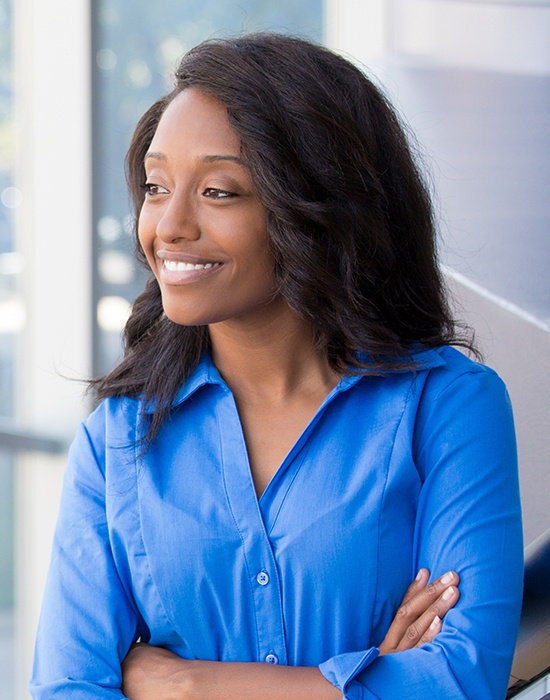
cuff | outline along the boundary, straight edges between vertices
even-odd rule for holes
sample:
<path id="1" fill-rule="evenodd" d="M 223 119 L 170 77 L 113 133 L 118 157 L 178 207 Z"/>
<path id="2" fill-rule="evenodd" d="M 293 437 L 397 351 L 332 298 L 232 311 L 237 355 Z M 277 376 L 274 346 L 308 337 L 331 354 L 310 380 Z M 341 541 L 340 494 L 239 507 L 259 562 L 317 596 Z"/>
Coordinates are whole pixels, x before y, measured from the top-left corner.
<path id="1" fill-rule="evenodd" d="M 319 665 L 319 668 L 324 677 L 336 687 L 345 695 L 350 683 L 355 677 L 375 660 L 379 655 L 379 649 L 374 647 L 366 651 L 352 652 L 346 653 L 333 657 Z"/>

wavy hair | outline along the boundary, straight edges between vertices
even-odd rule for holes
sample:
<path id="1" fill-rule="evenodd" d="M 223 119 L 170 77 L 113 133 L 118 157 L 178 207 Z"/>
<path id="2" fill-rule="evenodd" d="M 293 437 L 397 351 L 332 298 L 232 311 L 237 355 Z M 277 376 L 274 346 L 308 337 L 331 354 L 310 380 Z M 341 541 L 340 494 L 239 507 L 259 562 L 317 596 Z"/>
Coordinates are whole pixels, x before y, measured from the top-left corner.
<path id="1" fill-rule="evenodd" d="M 165 108 L 180 93 L 191 86 L 213 96 L 225 106 L 230 123 L 240 137 L 242 154 L 266 211 L 268 236 L 280 292 L 294 311 L 313 326 L 318 348 L 325 353 L 330 365 L 337 370 L 368 368 L 382 372 L 399 367 L 414 367 L 413 350 L 454 343 L 474 350 L 472 339 L 452 320 L 436 255 L 436 233 L 431 198 L 401 122 L 380 89 L 350 62 L 322 47 L 295 37 L 264 33 L 204 42 L 186 53 L 177 69 L 174 90 L 151 106 L 138 123 L 127 156 L 127 178 L 137 221 L 144 198 L 144 158 Z M 207 328 L 179 326 L 164 317 L 159 286 L 153 276 L 135 302 L 124 332 L 125 352 L 123 360 L 111 373 L 94 383 L 98 399 L 113 395 L 144 396 L 158 405 L 148 432 L 152 436 L 165 419 L 176 391 L 210 346 Z M 146 263 L 138 242 L 137 256 Z"/>

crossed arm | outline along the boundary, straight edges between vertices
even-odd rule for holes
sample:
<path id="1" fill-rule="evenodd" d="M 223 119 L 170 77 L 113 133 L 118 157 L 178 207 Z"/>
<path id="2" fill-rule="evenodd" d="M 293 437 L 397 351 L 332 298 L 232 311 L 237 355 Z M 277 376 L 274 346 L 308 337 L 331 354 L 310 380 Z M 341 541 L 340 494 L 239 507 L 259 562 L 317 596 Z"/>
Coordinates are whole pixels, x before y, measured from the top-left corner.
<path id="1" fill-rule="evenodd" d="M 131 648 L 122 665 L 124 695 L 132 700 L 192 700 L 256 700 L 259 695 L 266 700 L 336 700 L 343 695 L 335 686 L 328 682 L 317 667 L 274 666 L 264 663 L 238 663 L 188 660 L 180 658 L 168 650 L 143 644 L 136 644 Z M 422 569 L 407 591 L 384 640 L 379 648 L 381 655 L 397 653 L 432 641 L 440 630 L 442 619 L 448 610 L 455 605 L 459 598 L 458 575 L 451 571 L 428 585 L 429 571 Z"/>

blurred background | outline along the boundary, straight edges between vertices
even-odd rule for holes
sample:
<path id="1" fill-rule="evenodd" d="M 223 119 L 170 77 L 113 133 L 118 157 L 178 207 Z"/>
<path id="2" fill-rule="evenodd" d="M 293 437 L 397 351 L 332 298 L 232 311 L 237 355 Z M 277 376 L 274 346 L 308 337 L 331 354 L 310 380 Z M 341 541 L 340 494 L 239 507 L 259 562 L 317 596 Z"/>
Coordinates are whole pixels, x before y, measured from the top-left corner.
<path id="1" fill-rule="evenodd" d="M 432 184 L 441 224 L 441 259 L 455 300 L 456 314 L 474 327 L 487 364 L 496 368 L 508 384 L 516 414 L 526 546 L 550 529 L 550 224 L 550 0 L 200 0 L 158 0 L 154 3 L 113 0 L 0 0 L 0 697 L 6 700 L 26 699 L 34 633 L 49 556 L 67 447 L 78 423 L 90 411 L 84 380 L 108 371 L 120 357 L 120 333 L 132 301 L 143 285 L 144 273 L 134 264 L 130 212 L 122 164 L 133 128 L 144 110 L 169 88 L 178 57 L 203 39 L 262 29 L 295 34 L 321 42 L 353 59 L 382 85 L 416 135 L 420 155 Z"/>

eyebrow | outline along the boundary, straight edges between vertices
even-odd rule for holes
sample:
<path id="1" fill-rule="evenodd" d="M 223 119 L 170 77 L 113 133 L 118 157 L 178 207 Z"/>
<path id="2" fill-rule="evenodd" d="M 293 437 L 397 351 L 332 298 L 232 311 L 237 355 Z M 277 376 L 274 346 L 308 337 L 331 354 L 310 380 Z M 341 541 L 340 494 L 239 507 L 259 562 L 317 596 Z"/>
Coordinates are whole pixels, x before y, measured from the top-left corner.
<path id="1" fill-rule="evenodd" d="M 162 161 L 166 161 L 167 160 L 166 156 L 162 153 L 158 152 L 154 152 L 150 151 L 145 154 L 144 158 L 144 162 L 149 159 L 153 159 Z"/>
<path id="2" fill-rule="evenodd" d="M 237 156 L 229 155 L 206 155 L 197 159 L 204 162 L 208 162 L 227 161 L 234 162 L 240 165 L 244 166 L 243 160 Z M 145 154 L 144 158 L 144 162 L 149 159 L 153 159 L 161 161 L 167 161 L 167 156 L 163 153 L 150 151 Z"/>
<path id="3" fill-rule="evenodd" d="M 238 157 L 230 155 L 207 155 L 202 158 L 202 160 L 207 162 L 226 161 L 234 162 L 240 165 L 244 165 L 242 159 Z"/>

